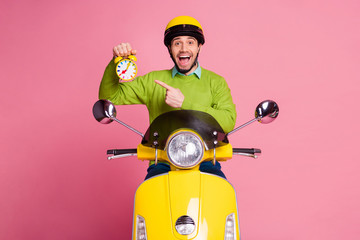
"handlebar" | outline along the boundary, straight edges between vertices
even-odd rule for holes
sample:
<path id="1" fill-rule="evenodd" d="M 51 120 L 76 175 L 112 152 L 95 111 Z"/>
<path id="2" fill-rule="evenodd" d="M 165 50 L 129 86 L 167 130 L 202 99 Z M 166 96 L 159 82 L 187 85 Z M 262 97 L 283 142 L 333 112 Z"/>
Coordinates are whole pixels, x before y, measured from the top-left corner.
<path id="1" fill-rule="evenodd" d="M 111 149 L 106 151 L 108 155 L 113 155 L 108 157 L 108 160 L 112 160 L 112 159 L 125 157 L 132 156 L 136 156 L 137 154 L 137 149 Z M 241 155 L 256 158 L 261 154 L 261 150 L 260 149 L 252 148 L 233 148 L 233 154 L 236 155 Z"/>
<path id="2" fill-rule="evenodd" d="M 233 153 L 239 153 L 254 154 L 261 154 L 261 150 L 260 149 L 252 148 L 233 148 Z"/>
<path id="3" fill-rule="evenodd" d="M 124 154 L 137 153 L 137 149 L 109 149 L 111 150 L 107 150 L 107 154 L 119 155 Z"/>
<path id="4" fill-rule="evenodd" d="M 113 156 L 109 156 L 108 159 L 108 160 L 112 160 L 112 159 L 125 157 L 132 156 L 136 156 L 137 154 L 137 149 L 109 149 L 111 150 L 107 150 L 107 154 Z"/>
<path id="5" fill-rule="evenodd" d="M 236 155 L 240 155 L 256 158 L 260 155 L 261 155 L 261 151 L 260 149 L 252 148 L 233 148 L 233 154 Z"/>

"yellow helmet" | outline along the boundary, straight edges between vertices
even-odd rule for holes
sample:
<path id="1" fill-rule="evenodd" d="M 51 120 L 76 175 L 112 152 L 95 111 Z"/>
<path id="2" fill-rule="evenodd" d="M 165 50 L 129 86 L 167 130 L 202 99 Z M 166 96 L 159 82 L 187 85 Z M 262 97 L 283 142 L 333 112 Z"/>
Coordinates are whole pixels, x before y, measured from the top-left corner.
<path id="1" fill-rule="evenodd" d="M 203 32 L 202 28 L 200 24 L 195 18 L 188 16 L 178 16 L 171 20 L 168 24 L 165 30 L 164 37 L 164 44 L 168 47 L 171 43 L 172 39 L 178 36 L 191 36 L 197 39 L 198 43 L 203 45 L 205 41 Z"/>

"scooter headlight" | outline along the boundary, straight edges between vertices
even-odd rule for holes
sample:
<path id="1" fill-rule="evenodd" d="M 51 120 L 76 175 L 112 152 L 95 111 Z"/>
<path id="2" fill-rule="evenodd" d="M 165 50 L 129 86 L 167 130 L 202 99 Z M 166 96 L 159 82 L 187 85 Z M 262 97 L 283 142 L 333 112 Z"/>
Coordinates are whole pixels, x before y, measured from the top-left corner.
<path id="1" fill-rule="evenodd" d="M 204 152 L 204 148 L 203 143 L 199 136 L 194 133 L 186 131 L 181 131 L 183 132 L 179 132 L 172 136 L 167 146 L 167 153 L 169 160 L 170 158 L 171 163 L 180 168 L 190 168 L 195 166 L 199 163 L 203 156 Z"/>

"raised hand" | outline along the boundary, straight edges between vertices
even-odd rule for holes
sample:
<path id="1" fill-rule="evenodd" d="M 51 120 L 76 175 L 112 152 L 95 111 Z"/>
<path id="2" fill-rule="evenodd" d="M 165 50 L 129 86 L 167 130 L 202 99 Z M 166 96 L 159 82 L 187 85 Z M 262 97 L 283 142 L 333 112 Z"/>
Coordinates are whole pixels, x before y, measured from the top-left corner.
<path id="1" fill-rule="evenodd" d="M 136 54 L 136 50 L 134 49 L 132 49 L 131 45 L 128 43 L 120 43 L 120 44 L 114 47 L 113 50 L 113 55 L 116 57 L 122 57 L 126 58 L 130 55 L 134 55 Z"/>

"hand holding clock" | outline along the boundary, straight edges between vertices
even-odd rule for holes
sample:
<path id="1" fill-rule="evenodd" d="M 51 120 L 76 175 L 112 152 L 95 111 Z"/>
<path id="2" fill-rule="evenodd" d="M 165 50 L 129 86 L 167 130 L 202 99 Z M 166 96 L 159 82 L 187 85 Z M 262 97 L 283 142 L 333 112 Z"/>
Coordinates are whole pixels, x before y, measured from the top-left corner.
<path id="1" fill-rule="evenodd" d="M 113 53 L 114 57 L 122 57 L 126 58 L 131 55 L 135 55 L 136 54 L 136 50 L 134 49 L 132 49 L 131 45 L 128 43 L 121 43 L 119 44 L 113 48 Z"/>
<path id="2" fill-rule="evenodd" d="M 113 48 L 114 62 L 116 65 L 116 70 L 115 68 L 116 73 L 120 80 L 121 81 L 130 81 L 134 79 L 136 77 L 137 73 L 137 67 L 134 61 L 138 61 L 134 55 L 136 54 L 136 50 L 132 49 L 131 45 L 128 43 L 121 43 Z"/>

